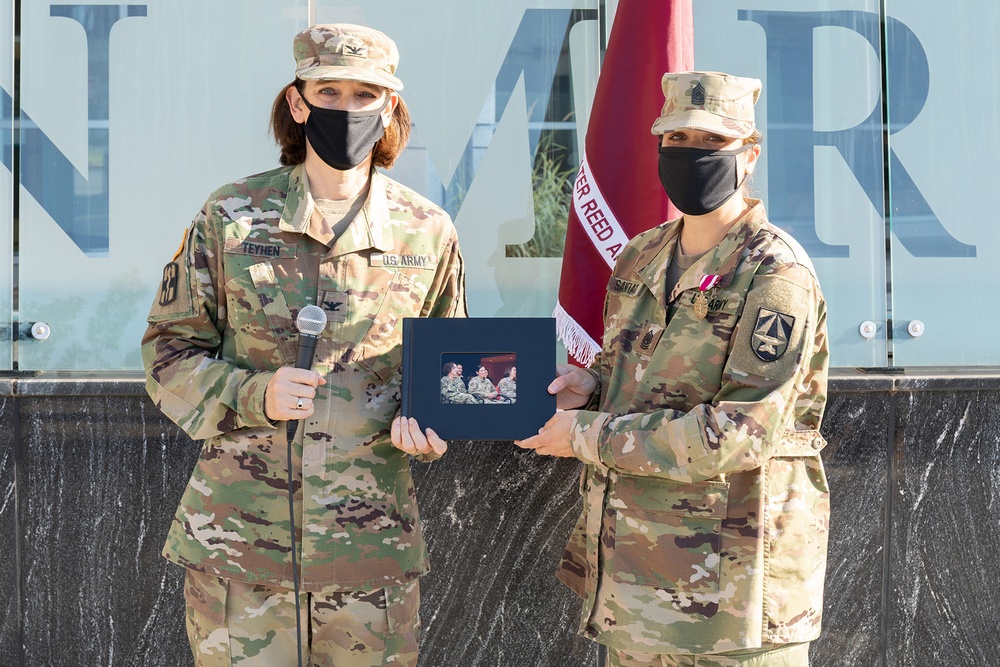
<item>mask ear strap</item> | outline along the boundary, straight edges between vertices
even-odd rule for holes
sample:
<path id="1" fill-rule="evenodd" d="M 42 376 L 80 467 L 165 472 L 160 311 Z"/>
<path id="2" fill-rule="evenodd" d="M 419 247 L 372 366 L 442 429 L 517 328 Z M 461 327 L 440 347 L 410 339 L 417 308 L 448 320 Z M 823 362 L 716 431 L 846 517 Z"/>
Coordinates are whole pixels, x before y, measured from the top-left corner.
<path id="1" fill-rule="evenodd" d="M 748 143 L 737 149 L 733 153 L 738 156 L 744 153 L 749 150 L 757 144 L 754 143 Z M 742 177 L 738 182 L 736 186 L 737 191 L 741 188 L 750 175 L 750 172 L 744 168 L 744 173 Z"/>

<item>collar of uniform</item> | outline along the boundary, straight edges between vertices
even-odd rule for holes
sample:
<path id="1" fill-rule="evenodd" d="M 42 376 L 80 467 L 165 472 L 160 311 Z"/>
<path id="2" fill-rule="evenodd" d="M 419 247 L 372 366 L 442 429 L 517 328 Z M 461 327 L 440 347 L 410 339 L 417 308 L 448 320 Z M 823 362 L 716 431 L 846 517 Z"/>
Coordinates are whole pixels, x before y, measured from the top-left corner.
<path id="1" fill-rule="evenodd" d="M 678 241 L 681 218 L 662 225 L 660 237 L 651 237 L 639 253 L 636 259 L 636 272 L 658 302 L 664 303 L 665 279 L 667 269 L 672 259 L 675 247 Z"/>
<path id="2" fill-rule="evenodd" d="M 336 242 L 329 254 L 338 255 L 373 248 L 387 253 L 393 249 L 385 179 L 373 166 L 371 174 L 368 197 L 363 208 Z M 279 227 L 283 231 L 308 235 L 326 246 L 332 239 L 321 232 L 322 226 L 310 224 L 314 216 L 322 215 L 317 211 L 310 189 L 304 162 L 293 168 L 289 175 L 289 186 Z"/>
<path id="3" fill-rule="evenodd" d="M 363 207 L 336 241 L 326 256 L 330 257 L 344 255 L 371 249 L 385 253 L 392 251 L 394 247 L 388 203 L 386 178 L 373 167 L 371 173 L 368 196 Z"/>
<path id="4" fill-rule="evenodd" d="M 748 199 L 751 206 L 747 213 L 733 225 L 717 246 L 692 265 L 681 277 L 669 297 L 668 302 L 672 302 L 683 291 L 699 287 L 703 277 L 707 275 L 719 275 L 721 279 L 717 282 L 716 287 L 726 287 L 731 283 L 744 249 L 755 236 L 766 220 L 764 208 L 760 200 Z"/>
<path id="5" fill-rule="evenodd" d="M 316 207 L 309 191 L 304 162 L 293 167 L 289 175 L 288 190 L 285 197 L 285 203 L 279 224 L 279 229 L 286 232 L 305 233 L 310 218 Z"/>

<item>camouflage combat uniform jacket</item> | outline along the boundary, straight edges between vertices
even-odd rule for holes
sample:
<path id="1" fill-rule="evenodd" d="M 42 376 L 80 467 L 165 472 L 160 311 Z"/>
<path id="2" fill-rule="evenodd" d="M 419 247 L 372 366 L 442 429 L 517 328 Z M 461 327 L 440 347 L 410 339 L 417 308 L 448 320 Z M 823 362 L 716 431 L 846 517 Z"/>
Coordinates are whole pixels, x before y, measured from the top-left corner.
<path id="1" fill-rule="evenodd" d="M 497 394 L 496 389 L 492 383 L 488 378 L 482 378 L 475 376 L 470 379 L 468 386 L 468 393 L 479 398 L 489 400 L 490 394 Z"/>
<path id="2" fill-rule="evenodd" d="M 264 389 L 277 367 L 296 364 L 296 315 L 308 303 L 323 307 L 329 321 L 317 344 L 314 367 L 328 382 L 318 389 L 314 414 L 299 426 L 294 451 L 296 529 L 302 590 L 366 590 L 398 585 L 429 570 L 406 454 L 391 446 L 389 430 L 400 403 L 401 317 L 465 317 L 464 270 L 454 227 L 446 213 L 427 200 L 373 170 L 366 206 L 331 246 L 333 232 L 315 209 L 302 164 L 245 178 L 215 191 L 193 223 L 182 248 L 167 268 L 142 344 L 148 392 L 158 406 L 193 438 L 206 440 L 170 529 L 163 555 L 176 563 L 217 576 L 291 588 L 285 424 L 268 422 L 263 411 Z"/>
<path id="3" fill-rule="evenodd" d="M 468 392 L 464 380 L 460 377 L 452 378 L 448 376 L 442 376 L 440 383 L 440 395 L 443 403 L 475 403 L 482 402 Z"/>
<path id="4" fill-rule="evenodd" d="M 580 411 L 571 428 L 573 450 L 586 464 L 581 484 L 584 506 L 557 575 L 585 600 L 580 630 L 597 641 L 617 648 L 653 653 L 711 653 L 814 639 L 819 634 L 829 515 L 829 492 L 819 452 L 826 443 L 818 431 L 826 400 L 828 353 L 825 303 L 809 259 L 795 240 L 766 221 L 762 204 L 755 204 L 718 245 L 686 271 L 671 294 L 665 294 L 665 276 L 678 238 L 679 222 L 666 223 L 632 239 L 617 261 L 606 298 L 604 346 L 592 370 L 600 378 L 597 409 Z M 708 315 L 699 319 L 693 304 L 704 275 L 720 275 L 717 286 L 706 291 Z"/>

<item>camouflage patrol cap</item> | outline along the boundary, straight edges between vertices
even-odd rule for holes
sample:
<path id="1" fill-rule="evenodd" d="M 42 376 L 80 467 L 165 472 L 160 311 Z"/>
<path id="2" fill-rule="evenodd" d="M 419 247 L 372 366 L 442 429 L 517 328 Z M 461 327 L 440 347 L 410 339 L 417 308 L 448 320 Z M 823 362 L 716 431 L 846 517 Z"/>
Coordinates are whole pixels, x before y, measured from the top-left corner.
<path id="1" fill-rule="evenodd" d="M 399 54 L 395 42 L 382 32 L 365 26 L 346 24 L 317 24 L 297 34 L 292 45 L 296 64 L 296 77 L 303 80 L 326 79 L 340 79 L 367 82 L 398 91 L 403 88 L 403 84 L 395 75 L 399 60 Z"/>
<path id="2" fill-rule="evenodd" d="M 749 137 L 755 129 L 754 105 L 759 97 L 762 83 L 759 79 L 733 76 L 717 72 L 689 72 L 669 73 L 663 75 L 661 83 L 665 99 L 661 112 L 651 128 L 652 134 L 657 135 L 684 128 L 714 132 L 733 139 Z"/>

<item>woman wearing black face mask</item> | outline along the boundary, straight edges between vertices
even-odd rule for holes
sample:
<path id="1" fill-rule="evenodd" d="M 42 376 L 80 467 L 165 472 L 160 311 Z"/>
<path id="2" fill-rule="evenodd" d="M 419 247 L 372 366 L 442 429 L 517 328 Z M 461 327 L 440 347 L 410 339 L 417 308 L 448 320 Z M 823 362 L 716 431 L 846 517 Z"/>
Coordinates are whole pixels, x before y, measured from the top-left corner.
<path id="1" fill-rule="evenodd" d="M 394 41 L 379 31 L 353 24 L 313 25 L 293 39 L 296 80 L 281 91 L 273 104 L 271 122 L 283 167 L 235 181 L 213 192 L 164 274 L 164 285 L 151 313 L 142 348 L 152 399 L 192 437 L 207 441 L 170 529 L 163 555 L 186 568 L 187 628 L 196 664 L 286 667 L 297 664 L 381 665 L 391 656 L 394 665 L 417 665 L 419 577 L 429 570 L 408 459 L 434 460 L 448 447 L 433 431 L 398 416 L 403 317 L 466 317 L 463 262 L 454 225 L 444 210 L 376 170 L 390 167 L 405 146 L 411 125 L 395 73 L 399 57 Z M 297 316 L 318 308 L 326 315 L 317 337 L 310 369 L 297 368 Z M 286 442 L 286 422 L 298 422 L 293 442 Z"/>
<path id="2" fill-rule="evenodd" d="M 810 641 L 819 636 L 830 496 L 819 453 L 826 442 L 819 431 L 826 400 L 828 352 L 825 303 L 809 258 L 788 234 L 768 222 L 761 201 L 745 197 L 745 180 L 755 168 L 761 151 L 753 111 L 761 82 L 712 72 L 665 73 L 662 80 L 665 102 L 651 132 L 659 137 L 659 172 L 664 189 L 683 215 L 632 238 L 618 258 L 606 300 L 603 349 L 589 369 L 562 367 L 548 389 L 557 395 L 558 413 L 533 437 L 517 444 L 544 454 L 576 457 L 584 461 L 584 511 L 568 545 L 557 576 L 585 600 L 580 627 L 589 637 L 609 647 L 609 664 L 618 667 L 677 665 L 806 667 Z"/>

